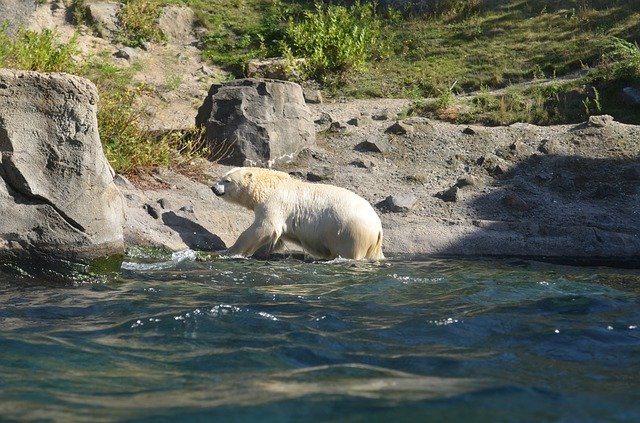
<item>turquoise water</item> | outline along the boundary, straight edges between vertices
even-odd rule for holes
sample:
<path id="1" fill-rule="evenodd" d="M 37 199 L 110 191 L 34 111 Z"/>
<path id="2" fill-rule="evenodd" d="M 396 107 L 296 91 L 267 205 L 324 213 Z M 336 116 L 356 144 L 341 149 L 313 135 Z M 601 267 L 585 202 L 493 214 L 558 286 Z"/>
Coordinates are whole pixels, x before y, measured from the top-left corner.
<path id="1" fill-rule="evenodd" d="M 563 266 L 516 260 L 475 261 L 393 258 L 381 264 L 339 262 L 311 263 L 287 259 L 270 261 L 242 260 L 193 261 L 194 253 L 182 252 L 164 263 L 126 263 L 120 275 L 109 279 L 78 279 L 48 281 L 49 276 L 32 277 L 22 270 L 5 265 L 0 272 L 0 420 L 41 421 L 229 421 L 233 422 L 328 421 L 567 422 L 640 421 L 640 271 Z"/>

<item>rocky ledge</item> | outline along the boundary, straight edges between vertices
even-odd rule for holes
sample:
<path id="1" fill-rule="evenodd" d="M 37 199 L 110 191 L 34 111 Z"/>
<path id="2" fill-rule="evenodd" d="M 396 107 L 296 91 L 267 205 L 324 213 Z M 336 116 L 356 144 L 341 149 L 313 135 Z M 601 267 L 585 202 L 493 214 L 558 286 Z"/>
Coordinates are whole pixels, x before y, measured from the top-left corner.
<path id="1" fill-rule="evenodd" d="M 316 122 L 317 142 L 289 163 L 276 165 L 278 169 L 307 180 L 338 185 L 353 190 L 375 205 L 381 216 L 385 233 L 384 250 L 387 255 L 400 254 L 467 257 L 506 256 L 595 264 L 639 266 L 640 259 L 640 127 L 618 123 L 607 116 L 595 116 L 582 124 L 544 127 L 518 123 L 507 127 L 460 126 L 416 117 L 399 119 L 409 102 L 403 100 L 363 100 L 310 105 L 311 114 Z M 215 198 L 208 186 L 231 167 L 201 160 L 181 174 L 167 170 L 159 170 L 132 183 L 121 177 L 115 178 L 126 200 L 125 242 L 127 246 L 153 246 L 173 250 L 188 248 L 203 250 L 220 250 L 231 244 L 252 219 L 251 213 Z"/>
<path id="2" fill-rule="evenodd" d="M 516 124 L 506 127 L 459 126 L 418 117 L 402 118 L 409 101 L 385 99 L 306 105 L 296 84 L 248 80 L 231 83 L 230 90 L 212 89 L 208 100 L 236 105 L 225 109 L 212 105 L 198 120 L 213 127 L 223 120 L 239 147 L 234 160 L 258 158 L 301 179 L 347 187 L 374 204 L 381 216 L 385 235 L 383 249 L 387 255 L 401 254 L 468 257 L 505 256 L 637 266 L 640 261 L 640 127 L 616 122 L 609 116 L 593 116 L 585 123 L 550 127 Z M 0 70 L 0 257 L 26 257 L 41 254 L 83 261 L 145 246 L 171 250 L 192 249 L 208 251 L 225 250 L 252 221 L 251 213 L 215 198 L 209 186 L 231 167 L 201 159 L 179 173 L 164 168 L 131 181 L 120 175 L 114 175 L 103 154 L 97 132 L 95 87 L 84 79 L 68 75 Z M 207 135 L 214 148 L 219 141 L 207 126 Z M 297 133 L 308 136 L 302 144 L 291 144 L 289 138 L 302 139 Z M 250 130 L 233 130 L 233 123 Z M 272 119 L 278 119 L 278 127 L 273 129 Z"/>

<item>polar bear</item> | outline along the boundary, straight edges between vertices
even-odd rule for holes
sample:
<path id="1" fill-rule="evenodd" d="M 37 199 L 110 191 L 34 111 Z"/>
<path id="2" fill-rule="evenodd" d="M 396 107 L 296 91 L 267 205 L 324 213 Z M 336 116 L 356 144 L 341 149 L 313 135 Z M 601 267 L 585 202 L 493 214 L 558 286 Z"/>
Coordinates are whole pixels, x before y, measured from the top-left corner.
<path id="1" fill-rule="evenodd" d="M 383 233 L 380 219 L 370 204 L 360 196 L 346 189 L 331 185 L 311 183 L 295 179 L 286 173 L 265 168 L 242 167 L 233 169 L 224 175 L 212 188 L 214 193 L 225 200 L 242 206 L 254 211 L 255 221 L 239 237 L 228 253 L 234 255 L 250 256 L 264 245 L 274 246 L 280 245 L 281 239 L 294 243 L 314 258 L 325 259 L 341 258 L 379 260 L 384 258 L 382 251 Z"/>

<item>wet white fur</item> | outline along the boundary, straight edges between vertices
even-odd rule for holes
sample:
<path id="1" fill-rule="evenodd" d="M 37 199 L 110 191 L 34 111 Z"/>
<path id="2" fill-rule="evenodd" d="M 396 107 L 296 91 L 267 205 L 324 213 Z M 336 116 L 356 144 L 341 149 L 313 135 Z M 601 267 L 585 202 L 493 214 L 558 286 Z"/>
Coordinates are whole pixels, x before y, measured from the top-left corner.
<path id="1" fill-rule="evenodd" d="M 370 204 L 360 196 L 346 189 L 330 185 L 309 183 L 292 178 L 287 173 L 261 168 L 245 168 L 234 168 L 223 176 L 212 188 L 217 195 L 230 202 L 238 204 L 254 211 L 255 219 L 252 225 L 243 232 L 233 246 L 228 249 L 228 254 L 249 256 L 264 245 L 274 246 L 282 239 L 295 243 L 312 256 L 323 259 L 332 259 L 338 257 L 353 259 L 372 259 L 376 260 L 385 258 L 381 249 L 383 237 L 380 219 Z"/>

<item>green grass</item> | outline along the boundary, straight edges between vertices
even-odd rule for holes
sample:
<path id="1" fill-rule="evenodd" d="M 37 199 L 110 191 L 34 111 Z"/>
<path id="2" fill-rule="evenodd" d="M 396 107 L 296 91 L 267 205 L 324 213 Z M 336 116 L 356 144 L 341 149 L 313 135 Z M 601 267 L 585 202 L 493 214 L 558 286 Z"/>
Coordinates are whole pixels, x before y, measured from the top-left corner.
<path id="1" fill-rule="evenodd" d="M 123 173 L 130 173 L 138 170 L 155 166 L 169 166 L 171 157 L 171 149 L 167 143 L 158 141 L 154 135 L 144 127 L 141 121 L 141 107 L 137 101 L 144 89 L 142 85 L 134 86 L 131 82 L 132 75 L 136 70 L 136 64 L 128 68 L 116 67 L 103 59 L 99 58 L 86 65 L 84 75 L 95 83 L 100 94 L 100 100 L 97 117 L 100 135 L 106 157 L 116 172 Z"/>
<path id="2" fill-rule="evenodd" d="M 243 74 L 246 61 L 253 58 L 260 58 L 281 55 L 276 41 L 283 38 L 287 16 L 302 9 L 300 5 L 272 0 L 161 0 L 165 4 L 187 5 L 193 9 L 201 25 L 206 28 L 206 33 L 201 40 L 204 47 L 204 57 L 211 62 L 224 67 L 239 76 Z"/>
<path id="3" fill-rule="evenodd" d="M 9 37 L 7 30 L 7 22 L 0 25 L 0 67 L 4 67 L 47 72 L 58 72 L 62 71 L 73 72 L 78 69 L 74 56 L 79 52 L 75 35 L 69 42 L 62 42 L 55 31 L 46 29 L 39 33 L 21 28 L 19 28 L 15 37 Z"/>
<path id="4" fill-rule="evenodd" d="M 554 2 L 565 4 L 565 9 L 548 7 L 548 2 L 530 0 L 502 2 L 497 6 L 488 6 L 467 18 L 457 19 L 446 17 L 411 17 L 388 23 L 383 32 L 392 38 L 393 52 L 386 57 L 370 64 L 368 71 L 353 75 L 346 84 L 333 84 L 333 91 L 346 90 L 357 96 L 361 87 L 369 87 L 375 83 L 377 96 L 415 96 L 430 97 L 456 82 L 457 89 L 462 91 L 477 90 L 482 86 L 501 87 L 536 76 L 561 76 L 585 67 L 597 66 L 602 55 L 606 53 L 612 35 L 634 42 L 640 37 L 640 7 L 621 1 L 599 2 L 576 1 Z"/>
<path id="5" fill-rule="evenodd" d="M 164 2 L 185 4 L 193 8 L 207 29 L 203 40 L 207 59 L 230 70 L 238 77 L 243 76 L 244 64 L 248 59 L 284 55 L 303 58 L 316 65 L 305 74 L 321 82 L 326 97 L 371 97 L 438 98 L 441 103 L 445 96 L 479 90 L 483 87 L 491 89 L 504 88 L 530 79 L 559 78 L 581 71 L 594 71 L 572 86 L 559 82 L 555 92 L 539 89 L 514 89 L 481 110 L 478 104 L 464 105 L 471 113 L 454 113 L 456 119 L 501 123 L 522 119 L 539 123 L 551 123 L 583 119 L 587 113 L 611 113 L 617 118 L 631 122 L 640 122 L 640 116 L 626 112 L 611 91 L 640 82 L 638 66 L 625 66 L 620 43 L 626 43 L 624 49 L 633 49 L 640 38 L 640 3 L 620 0 L 442 0 L 435 2 L 418 2 L 424 6 L 398 10 L 386 10 L 379 7 L 375 10 L 376 31 L 367 36 L 366 57 L 355 61 L 353 66 L 327 66 L 327 55 L 322 52 L 323 25 L 312 26 L 327 15 L 327 7 L 318 8 L 313 1 L 239 0 L 224 2 L 217 0 L 164 0 Z M 339 35 L 339 51 L 346 51 L 345 45 L 356 45 L 346 31 Z M 601 93 L 600 109 L 582 103 L 590 101 L 594 89 Z M 330 7 L 352 6 L 354 2 L 334 1 Z M 378 31 L 384 43 L 373 43 Z M 449 108 L 440 104 L 440 110 Z"/>
<path id="6" fill-rule="evenodd" d="M 463 123 L 507 124 L 518 121 L 544 124 L 578 122 L 593 114 L 608 113 L 624 122 L 640 123 L 640 113 L 620 102 L 620 90 L 627 85 L 640 85 L 640 5 L 637 1 L 617 0 L 447 0 L 423 2 L 426 6 L 397 11 L 371 7 L 372 2 L 332 1 L 319 6 L 313 1 L 272 0 L 127 0 L 120 16 L 120 42 L 136 46 L 148 41 L 163 42 L 164 38 L 156 26 L 161 5 L 178 4 L 191 7 L 205 29 L 201 41 L 204 58 L 232 72 L 237 77 L 243 76 L 247 59 L 279 56 L 304 57 L 309 65 L 303 76 L 318 79 L 327 97 L 400 97 L 417 99 L 412 112 Z M 182 157 L 189 157 L 202 147 L 198 137 L 176 135 L 158 140 L 141 127 L 138 97 L 144 87 L 131 85 L 131 76 L 136 66 L 126 69 L 114 67 L 105 57 L 88 65 L 74 61 L 77 48 L 74 41 L 62 44 L 52 30 L 39 33 L 20 30 L 16 39 L 9 39 L 5 31 L 0 29 L 0 66 L 46 71 L 70 70 L 89 78 L 97 85 L 101 96 L 99 120 L 101 135 L 109 159 L 117 171 L 129 172 L 142 167 L 180 163 L 174 152 L 182 149 Z M 84 0 L 74 0 L 76 20 L 84 21 Z M 547 85 L 520 87 L 520 81 L 549 79 L 553 82 Z M 587 73 L 574 81 L 564 82 L 562 78 L 578 71 Z M 176 76 L 167 79 L 167 87 L 177 87 L 181 80 Z M 478 91 L 473 98 L 461 98 L 456 94 Z M 507 88 L 501 94 L 491 94 L 497 88 Z"/>

